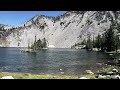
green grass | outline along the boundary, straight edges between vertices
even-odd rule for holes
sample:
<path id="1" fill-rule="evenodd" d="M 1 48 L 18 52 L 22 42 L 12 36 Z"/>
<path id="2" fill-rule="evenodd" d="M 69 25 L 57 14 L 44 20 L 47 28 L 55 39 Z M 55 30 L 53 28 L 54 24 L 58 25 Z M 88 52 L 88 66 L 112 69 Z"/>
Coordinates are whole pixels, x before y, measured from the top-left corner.
<path id="1" fill-rule="evenodd" d="M 98 79 L 96 78 L 97 74 L 87 74 L 76 76 L 72 75 L 68 75 L 62 74 L 57 75 L 43 74 L 42 73 L 40 74 L 26 73 L 22 73 L 14 72 L 10 73 L 12 72 L 0 72 L 0 78 L 4 76 L 11 76 L 15 79 L 79 79 L 81 77 L 85 77 L 89 79 Z M 120 70 L 120 67 L 116 66 L 108 66 L 104 67 L 100 70 L 104 72 L 109 72 L 113 69 L 115 68 L 116 69 Z"/>
<path id="2" fill-rule="evenodd" d="M 109 72 L 113 70 L 111 69 L 116 69 L 120 70 L 120 67 L 118 66 L 106 66 L 108 67 L 103 67 L 102 70 L 104 72 Z"/>
<path id="3" fill-rule="evenodd" d="M 11 76 L 16 79 L 78 79 L 78 76 L 74 76 L 62 75 L 57 75 L 43 74 L 39 74 L 25 73 L 14 73 L 4 72 L 0 72 L 0 78 L 4 76 Z"/>
<path id="4" fill-rule="evenodd" d="M 43 74 L 39 74 L 25 73 L 20 73 L 14 72 L 16 73 L 4 72 L 0 72 L 0 78 L 4 76 L 11 76 L 15 79 L 79 79 L 81 77 L 85 77 L 89 79 L 96 79 L 95 75 L 96 76 L 97 75 L 93 74 L 94 75 L 88 74 L 77 76 L 68 75 L 60 74 L 62 75 L 57 75 Z"/>

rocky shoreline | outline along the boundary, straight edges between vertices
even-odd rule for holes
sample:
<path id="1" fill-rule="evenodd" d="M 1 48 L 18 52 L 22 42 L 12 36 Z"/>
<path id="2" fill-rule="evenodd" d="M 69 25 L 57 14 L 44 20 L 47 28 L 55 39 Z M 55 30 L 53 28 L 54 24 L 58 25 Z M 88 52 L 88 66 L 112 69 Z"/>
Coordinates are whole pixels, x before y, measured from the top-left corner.
<path id="1" fill-rule="evenodd" d="M 92 72 L 92 70 L 86 70 L 86 74 L 85 75 L 81 75 L 83 76 L 79 78 L 82 79 L 120 79 L 120 60 L 119 59 L 117 60 L 109 61 L 106 63 L 104 63 L 105 66 L 101 68 L 103 69 L 96 71 L 98 72 L 93 73 L 95 72 Z"/>
<path id="2" fill-rule="evenodd" d="M 39 74 L 25 73 L 16 73 L 4 72 L 0 72 L 0 79 L 120 79 L 120 68 L 119 66 L 115 66 L 111 65 L 113 66 L 107 65 L 104 67 L 101 68 L 103 69 L 96 71 L 98 72 L 94 72 L 91 70 L 86 70 L 86 73 L 84 75 L 76 76 L 64 75 L 64 73 L 61 73 L 61 75 L 55 75 L 43 74 Z"/>

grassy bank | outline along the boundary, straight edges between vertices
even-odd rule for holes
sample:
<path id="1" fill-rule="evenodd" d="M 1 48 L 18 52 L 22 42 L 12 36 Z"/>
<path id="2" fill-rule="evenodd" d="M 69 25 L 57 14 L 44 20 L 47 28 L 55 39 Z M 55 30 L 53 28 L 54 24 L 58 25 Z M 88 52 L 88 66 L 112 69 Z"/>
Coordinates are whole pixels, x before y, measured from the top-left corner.
<path id="1" fill-rule="evenodd" d="M 57 75 L 43 74 L 38 74 L 28 73 L 24 73 L 12 72 L 14 73 L 8 72 L 0 72 L 0 78 L 2 78 L 4 76 L 11 76 L 15 79 L 78 79 L 82 77 L 85 77 L 89 79 L 97 79 L 96 75 L 97 77 L 97 74 L 96 73 L 92 74 L 86 74 L 78 76 L 64 75 L 65 74 Z M 116 66 L 105 66 L 107 67 L 103 67 L 101 70 L 97 70 L 100 71 L 105 72 L 109 72 L 113 69 L 117 69 L 120 70 L 120 67 Z"/>
<path id="2" fill-rule="evenodd" d="M 15 79 L 77 79 L 80 77 L 78 76 L 73 76 L 61 75 L 57 75 L 43 74 L 39 74 L 25 73 L 20 73 L 14 72 L 16 73 L 4 72 L 0 72 L 0 78 L 4 76 L 11 76 Z"/>

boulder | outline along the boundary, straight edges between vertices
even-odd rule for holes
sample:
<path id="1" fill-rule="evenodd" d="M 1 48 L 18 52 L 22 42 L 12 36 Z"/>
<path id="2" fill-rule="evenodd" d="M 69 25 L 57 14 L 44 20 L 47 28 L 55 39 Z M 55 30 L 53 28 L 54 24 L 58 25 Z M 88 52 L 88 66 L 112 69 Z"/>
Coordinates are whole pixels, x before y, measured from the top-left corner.
<path id="1" fill-rule="evenodd" d="M 113 75 L 113 72 L 111 71 L 106 73 L 108 74 L 106 75 Z"/>
<path id="2" fill-rule="evenodd" d="M 98 79 L 104 79 L 108 76 L 101 75 L 100 76 L 99 74 Z"/>
<path id="3" fill-rule="evenodd" d="M 116 60 L 119 62 L 117 63 L 120 63 L 120 59 Z"/>
<path id="4" fill-rule="evenodd" d="M 62 71 L 62 69 L 58 69 L 61 71 Z"/>
<path id="5" fill-rule="evenodd" d="M 116 69 L 112 69 L 112 72 L 117 72 L 118 74 L 118 70 Z"/>
<path id="6" fill-rule="evenodd" d="M 15 79 L 11 76 L 5 76 L 0 79 Z"/>
<path id="7" fill-rule="evenodd" d="M 106 75 L 106 77 L 111 78 L 111 75 Z"/>
<path id="8" fill-rule="evenodd" d="M 86 73 L 89 74 L 95 74 L 90 70 L 86 70 Z"/>
<path id="9" fill-rule="evenodd" d="M 111 77 L 109 78 L 114 79 L 120 79 L 120 76 L 118 75 L 111 75 Z"/>
<path id="10" fill-rule="evenodd" d="M 102 63 L 96 63 L 96 64 L 101 66 L 102 65 L 104 64 Z"/>
<path id="11" fill-rule="evenodd" d="M 78 78 L 81 79 L 89 79 L 85 77 L 80 77 L 82 78 Z"/>
<path id="12" fill-rule="evenodd" d="M 117 79 L 120 79 L 120 76 L 119 75 L 115 75 L 116 80 Z"/>

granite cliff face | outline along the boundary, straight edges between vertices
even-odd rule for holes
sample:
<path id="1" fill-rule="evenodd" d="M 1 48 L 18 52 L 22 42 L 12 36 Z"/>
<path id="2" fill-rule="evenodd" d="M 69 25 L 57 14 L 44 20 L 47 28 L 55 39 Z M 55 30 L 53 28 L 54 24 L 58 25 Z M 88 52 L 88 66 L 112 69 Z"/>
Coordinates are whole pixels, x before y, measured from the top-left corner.
<path id="1" fill-rule="evenodd" d="M 47 41 L 49 47 L 62 48 L 71 48 L 76 43 L 80 43 L 85 39 L 87 39 L 88 34 L 95 37 L 99 34 L 97 33 L 101 34 L 105 32 L 110 26 L 114 21 L 118 24 L 120 23 L 120 11 L 68 11 L 61 15 L 56 17 L 52 17 L 41 15 L 37 15 L 35 16 L 31 19 L 20 25 L 15 30 L 15 31 L 6 36 L 6 46 L 11 47 L 26 47 L 28 46 L 28 42 L 31 46 L 33 44 L 35 40 L 35 36 L 36 36 L 36 40 L 45 38 Z"/>

